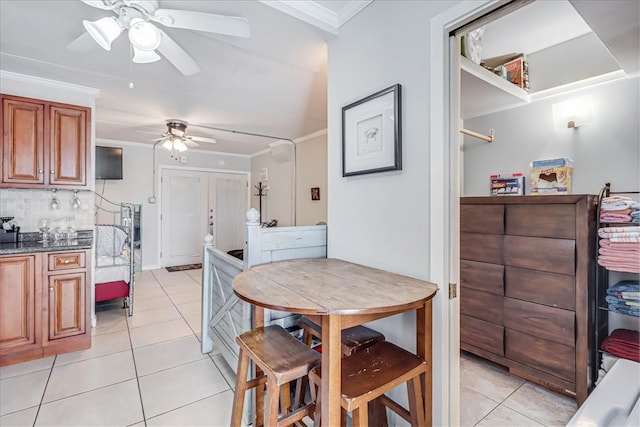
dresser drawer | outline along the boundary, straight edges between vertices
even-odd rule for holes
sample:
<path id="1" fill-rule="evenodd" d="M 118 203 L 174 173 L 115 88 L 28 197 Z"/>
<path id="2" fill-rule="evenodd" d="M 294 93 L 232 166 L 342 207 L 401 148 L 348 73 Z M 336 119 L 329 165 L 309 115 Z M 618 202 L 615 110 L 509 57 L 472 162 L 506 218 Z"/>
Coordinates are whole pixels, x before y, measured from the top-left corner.
<path id="1" fill-rule="evenodd" d="M 466 205 L 462 204 L 460 207 L 460 228 L 461 232 L 470 232 L 490 234 L 504 234 L 504 205 Z"/>
<path id="2" fill-rule="evenodd" d="M 68 253 L 53 253 L 48 255 L 48 265 L 49 271 L 56 271 L 80 268 L 84 268 L 86 266 L 85 259 L 85 252 L 70 252 Z"/>
<path id="3" fill-rule="evenodd" d="M 507 358 L 572 382 L 575 382 L 575 349 L 571 347 L 516 331 L 505 328 L 505 354 Z"/>
<path id="4" fill-rule="evenodd" d="M 460 337 L 461 341 L 479 348 L 504 357 L 504 327 L 467 316 L 461 314 L 460 319 Z"/>
<path id="5" fill-rule="evenodd" d="M 504 291 L 506 296 L 510 297 L 574 311 L 576 307 L 576 291 L 575 276 L 525 269 L 514 267 L 505 267 L 505 279 Z"/>
<path id="6" fill-rule="evenodd" d="M 497 296 L 491 293 L 469 289 L 461 290 L 460 301 L 460 313 L 469 316 L 499 325 L 503 325 L 503 296 Z"/>
<path id="7" fill-rule="evenodd" d="M 466 289 L 468 288 L 487 292 L 502 296 L 504 293 L 504 266 L 500 265 L 492 264 L 461 259 L 460 264 L 460 273 L 461 287 Z"/>
<path id="8" fill-rule="evenodd" d="M 549 237 L 569 239 L 575 239 L 576 235 L 576 228 L 575 217 L 576 213 L 574 204 L 557 204 L 537 205 L 533 204 L 521 205 L 506 205 L 506 234 L 515 235 L 537 237 Z"/>
<path id="9" fill-rule="evenodd" d="M 571 275 L 575 275 L 575 240 L 530 237 L 512 236 L 504 236 L 504 264 L 508 266 L 518 267 L 564 274 Z"/>
<path id="10" fill-rule="evenodd" d="M 503 235 L 498 235 L 462 232 L 460 240 L 460 256 L 462 259 L 485 262 L 496 264 L 503 264 Z"/>
<path id="11" fill-rule="evenodd" d="M 520 331 L 528 334 L 572 347 L 575 347 L 575 313 L 571 311 L 566 310 L 511 298 L 505 297 L 503 302 L 504 312 L 504 328 Z"/>

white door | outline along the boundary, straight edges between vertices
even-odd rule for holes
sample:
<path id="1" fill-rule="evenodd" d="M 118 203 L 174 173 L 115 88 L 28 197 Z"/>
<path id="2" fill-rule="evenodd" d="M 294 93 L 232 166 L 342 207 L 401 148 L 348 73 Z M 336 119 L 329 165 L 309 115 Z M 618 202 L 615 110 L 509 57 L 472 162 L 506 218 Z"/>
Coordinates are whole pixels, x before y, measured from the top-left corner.
<path id="1" fill-rule="evenodd" d="M 208 173 L 204 172 L 166 169 L 162 171 L 161 182 L 162 194 L 161 221 L 161 263 L 162 267 L 199 263 L 202 259 L 202 251 L 203 237 L 207 232 L 208 180 Z"/>
<path id="2" fill-rule="evenodd" d="M 162 205 L 161 210 L 161 263 L 163 267 L 198 263 L 202 262 L 203 237 L 208 233 L 214 234 L 214 246 L 221 250 L 225 251 L 243 248 L 245 214 L 247 207 L 247 174 L 229 174 L 200 171 L 166 169 L 162 171 L 161 180 Z"/>
<path id="3" fill-rule="evenodd" d="M 225 252 L 230 250 L 243 248 L 245 216 L 247 208 L 247 175 L 211 173 L 209 179 L 209 231 L 214 237 L 214 247 Z"/>

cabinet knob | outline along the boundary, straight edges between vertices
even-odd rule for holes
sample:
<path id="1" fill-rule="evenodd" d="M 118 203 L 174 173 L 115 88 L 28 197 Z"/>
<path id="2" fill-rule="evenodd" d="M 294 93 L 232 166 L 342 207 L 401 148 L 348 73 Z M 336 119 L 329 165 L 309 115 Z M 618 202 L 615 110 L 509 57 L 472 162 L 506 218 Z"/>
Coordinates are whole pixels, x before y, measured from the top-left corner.
<path id="1" fill-rule="evenodd" d="M 43 174 L 43 169 L 41 168 L 39 168 L 38 171 L 39 174 Z"/>
<path id="2" fill-rule="evenodd" d="M 51 292 L 54 291 L 54 287 L 49 287 L 49 291 Z"/>
<path id="3" fill-rule="evenodd" d="M 50 171 L 50 174 L 54 174 L 55 172 L 52 168 Z"/>

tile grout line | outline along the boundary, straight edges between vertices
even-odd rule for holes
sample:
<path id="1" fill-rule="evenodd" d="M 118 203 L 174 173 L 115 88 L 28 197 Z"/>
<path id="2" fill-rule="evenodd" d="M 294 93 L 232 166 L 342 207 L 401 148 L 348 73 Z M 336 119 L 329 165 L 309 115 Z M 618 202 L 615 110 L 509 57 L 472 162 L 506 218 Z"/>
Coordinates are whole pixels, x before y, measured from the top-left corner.
<path id="1" fill-rule="evenodd" d="M 36 411 L 36 414 L 33 421 L 33 427 L 35 427 L 40 411 L 41 407 L 43 404 L 44 397 L 52 375 L 53 370 L 55 366 L 55 363 L 57 359 L 57 355 L 55 355 L 50 369 L 49 372 L 45 386 L 43 390 L 41 398 Z"/>

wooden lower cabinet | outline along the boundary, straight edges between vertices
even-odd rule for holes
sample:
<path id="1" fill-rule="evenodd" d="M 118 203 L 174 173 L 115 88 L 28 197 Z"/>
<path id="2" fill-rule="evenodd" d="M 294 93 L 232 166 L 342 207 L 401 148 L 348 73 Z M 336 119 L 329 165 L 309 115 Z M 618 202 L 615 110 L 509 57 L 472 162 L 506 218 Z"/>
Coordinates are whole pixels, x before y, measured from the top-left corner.
<path id="1" fill-rule="evenodd" d="M 585 195 L 561 196 L 467 197 L 461 199 L 460 278 L 461 348 L 465 350 L 508 367 L 512 373 L 574 397 L 580 405 L 592 389 L 597 369 L 595 364 L 596 348 L 588 342 L 593 328 L 590 302 L 593 298 L 595 263 L 595 196 Z"/>
<path id="2" fill-rule="evenodd" d="M 0 360 L 13 360 L 15 355 L 22 355 L 38 357 L 42 350 L 41 327 L 41 299 L 37 297 L 41 292 L 41 257 L 34 255 L 0 256 Z"/>
<path id="3" fill-rule="evenodd" d="M 88 266 L 84 261 L 90 258 L 88 251 L 74 251 L 51 254 L 42 253 L 19 255 L 0 256 L 0 366 L 87 348 L 91 346 L 90 322 L 89 317 Z M 62 264 L 63 271 L 57 271 L 57 265 L 47 258 L 65 256 L 75 259 L 82 259 L 82 265 L 78 265 L 71 269 Z"/>
<path id="4" fill-rule="evenodd" d="M 49 314 L 48 325 L 48 340 L 53 340 L 81 334 L 84 334 L 86 325 L 85 318 L 85 288 L 86 286 L 84 273 L 72 273 L 68 274 L 49 276 L 48 299 L 48 310 Z"/>

